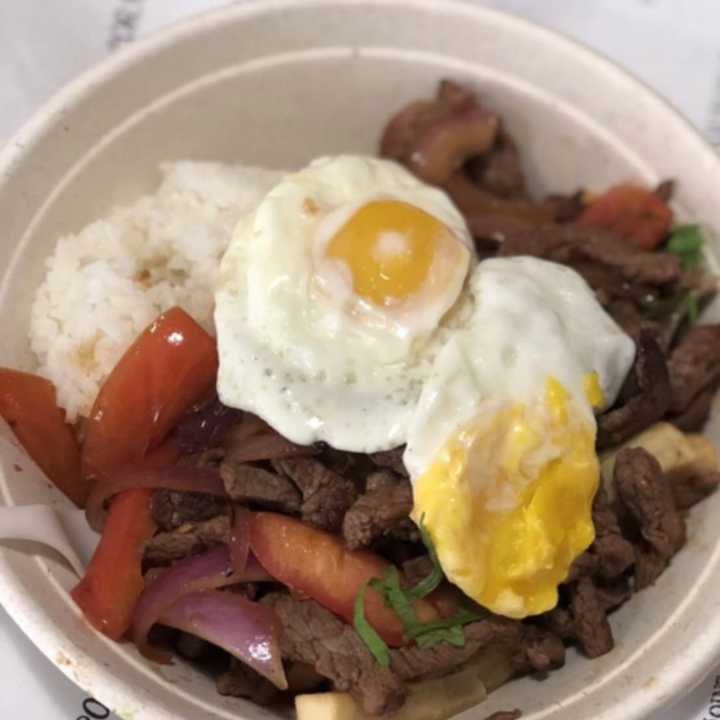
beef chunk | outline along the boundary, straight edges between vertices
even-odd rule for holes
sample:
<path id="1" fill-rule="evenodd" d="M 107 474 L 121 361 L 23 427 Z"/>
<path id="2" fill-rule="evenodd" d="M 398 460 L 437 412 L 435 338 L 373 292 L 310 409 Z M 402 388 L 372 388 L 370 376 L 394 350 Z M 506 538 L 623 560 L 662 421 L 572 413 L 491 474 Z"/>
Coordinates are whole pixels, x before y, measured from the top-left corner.
<path id="1" fill-rule="evenodd" d="M 379 471 L 370 475 L 367 481 L 366 492 L 359 497 L 345 515 L 342 528 L 346 544 L 352 549 L 368 546 L 378 537 L 384 534 L 401 520 L 407 518 L 412 508 L 412 488 L 408 480 L 388 471 Z"/>
<path id="2" fill-rule="evenodd" d="M 666 179 L 658 184 L 653 193 L 663 202 L 667 204 L 672 200 L 675 190 L 675 181 L 672 179 Z"/>
<path id="3" fill-rule="evenodd" d="M 662 555 L 652 548 L 648 548 L 645 546 L 639 545 L 635 547 L 636 555 L 634 569 L 634 590 L 637 592 L 654 584 L 667 567 L 668 561 Z"/>
<path id="4" fill-rule="evenodd" d="M 228 502 L 223 498 L 200 493 L 165 490 L 158 490 L 153 494 L 152 503 L 152 509 L 153 517 L 159 529 L 166 531 L 171 531 L 186 523 L 204 521 L 219 515 L 227 515 L 231 511 Z"/>
<path id="5" fill-rule="evenodd" d="M 290 514 L 299 512 L 301 503 L 300 493 L 296 486 L 287 478 L 252 465 L 225 461 L 221 465 L 220 472 L 226 491 L 230 498 L 236 501 L 266 507 Z"/>
<path id="6" fill-rule="evenodd" d="M 571 610 L 573 618 L 574 635 L 586 655 L 591 658 L 598 657 L 610 651 L 614 645 L 611 629 L 602 603 L 592 579 L 588 577 L 582 577 L 570 588 L 571 602 Z"/>
<path id="7" fill-rule="evenodd" d="M 524 625 L 520 650 L 513 656 L 513 665 L 520 672 L 534 671 L 533 672 L 543 673 L 563 666 L 565 662 L 565 647 L 560 636 L 551 630 L 532 625 Z"/>
<path id="8" fill-rule="evenodd" d="M 357 498 L 357 491 L 354 483 L 329 469 L 316 459 L 302 458 L 288 458 L 273 461 L 273 467 L 279 472 L 293 481 L 298 487 L 302 495 L 301 512 L 303 520 L 320 528 L 335 532 L 341 529 L 344 515 Z"/>
<path id="9" fill-rule="evenodd" d="M 159 532 L 146 544 L 144 554 L 144 561 L 151 565 L 163 565 L 203 551 L 215 546 L 229 541 L 230 531 L 230 520 L 229 515 L 220 515 L 209 520 L 198 522 L 188 522 L 169 532 Z"/>
<path id="10" fill-rule="evenodd" d="M 403 461 L 403 457 L 405 446 L 401 446 L 390 450 L 371 453 L 369 457 L 378 467 L 389 469 L 401 476 L 407 477 L 408 474 Z"/>
<path id="11" fill-rule="evenodd" d="M 689 474 L 684 474 L 680 477 L 672 479 L 671 488 L 675 502 L 676 507 L 680 509 L 688 509 L 715 491 L 720 483 L 720 473 L 716 472 L 709 473 Z"/>
<path id="12" fill-rule="evenodd" d="M 497 196 L 511 198 L 526 198 L 526 188 L 525 179 L 516 144 L 510 135 L 502 130 L 498 135 L 495 144 L 488 153 L 472 158 L 469 163 L 468 169 L 471 177 L 475 183 L 485 190 Z"/>
<path id="13" fill-rule="evenodd" d="M 230 662 L 230 669 L 216 678 L 216 686 L 218 693 L 222 695 L 247 698 L 260 705 L 268 705 L 279 696 L 279 691 L 272 683 L 248 666 L 232 658 Z"/>
<path id="14" fill-rule="evenodd" d="M 670 395 L 670 385 L 665 358 L 657 342 L 650 332 L 642 331 L 637 339 L 636 357 L 632 370 L 625 382 L 617 406 L 600 416 L 598 420 L 598 445 L 602 447 L 619 444 L 628 438 L 640 432 L 662 418 L 668 410 Z"/>
<path id="15" fill-rule="evenodd" d="M 681 548 L 685 541 L 685 521 L 677 511 L 668 479 L 664 475 L 658 462 L 652 455 L 642 448 L 636 448 L 624 448 L 618 452 L 614 472 L 614 484 L 617 495 L 622 505 L 636 525 L 644 542 L 662 558 L 667 561 Z"/>
<path id="16" fill-rule="evenodd" d="M 443 642 L 428 648 L 408 646 L 391 650 L 391 668 L 402 680 L 412 680 L 447 674 L 474 656 L 484 648 L 499 646 L 507 647 L 510 651 L 520 647 L 523 636 L 523 628 L 520 622 L 497 616 L 490 617 L 469 624 L 464 627 L 465 643 L 463 647 L 457 647 Z"/>
<path id="17" fill-rule="evenodd" d="M 393 671 L 380 665 L 374 658 L 353 628 L 313 601 L 297 600 L 286 594 L 274 593 L 263 598 L 263 602 L 273 608 L 278 615 L 282 625 L 281 650 L 285 658 L 313 666 L 319 674 L 331 680 L 337 690 L 351 693 L 367 714 L 382 715 L 396 710 L 404 701 L 405 691 L 402 682 Z"/>
<path id="18" fill-rule="evenodd" d="M 554 204 L 555 208 L 554 220 L 558 223 L 564 223 L 576 221 L 586 207 L 584 202 L 585 192 L 581 189 L 569 195 L 552 195 L 548 197 L 548 201 Z"/>
<path id="19" fill-rule="evenodd" d="M 633 545 L 622 536 L 617 516 L 615 512 L 608 501 L 605 490 L 601 486 L 596 495 L 593 505 L 593 521 L 596 535 L 590 551 L 596 559 L 596 566 L 595 570 L 599 576 L 607 580 L 615 579 L 631 566 L 634 560 Z"/>
<path id="20" fill-rule="evenodd" d="M 671 408 L 673 412 L 680 413 L 686 410 L 698 393 L 720 379 L 720 324 L 693 327 L 671 353 L 668 364 L 672 394 Z"/>
<path id="21" fill-rule="evenodd" d="M 595 581 L 595 587 L 597 595 L 603 608 L 608 612 L 618 607 L 628 600 L 632 594 L 632 589 L 629 581 L 625 575 L 611 582 Z"/>

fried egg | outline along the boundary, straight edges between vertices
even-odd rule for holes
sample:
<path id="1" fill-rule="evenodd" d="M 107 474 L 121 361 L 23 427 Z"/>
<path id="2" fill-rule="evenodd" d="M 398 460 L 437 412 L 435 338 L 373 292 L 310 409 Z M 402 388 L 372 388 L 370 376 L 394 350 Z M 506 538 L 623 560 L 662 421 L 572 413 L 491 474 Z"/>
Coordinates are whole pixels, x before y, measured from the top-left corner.
<path id="1" fill-rule="evenodd" d="M 374 452 L 406 444 L 404 459 L 414 488 L 413 519 L 428 530 L 447 578 L 477 602 L 499 614 L 518 618 L 547 611 L 557 603 L 557 587 L 566 577 L 572 562 L 594 539 L 591 509 L 599 478 L 594 412 L 613 402 L 634 358 L 634 344 L 602 309 L 585 281 L 571 268 L 529 257 L 489 259 L 478 264 L 464 220 L 444 192 L 423 184 L 394 162 L 364 157 L 342 156 L 316 160 L 304 169 L 284 177 L 238 225 L 221 264 L 215 314 L 219 354 L 218 393 L 224 404 L 255 412 L 287 438 L 305 445 L 319 440 L 347 451 Z"/>
<path id="2" fill-rule="evenodd" d="M 443 192 L 424 184 L 396 163 L 367 157 L 343 156 L 318 159 L 302 170 L 285 177 L 237 227 L 220 267 L 215 314 L 220 362 L 218 391 L 223 403 L 255 412 L 291 440 L 305 444 L 321 440 L 348 450 L 369 452 L 402 444 L 425 378 L 429 375 L 438 332 L 448 311 L 456 304 L 474 258 L 471 239 L 461 215 Z"/>
<path id="3" fill-rule="evenodd" d="M 423 523 L 431 535 L 446 577 L 477 602 L 498 614 L 519 618 L 549 610 L 557 603 L 557 585 L 566 578 L 572 562 L 594 539 L 591 509 L 599 478 L 594 412 L 613 401 L 634 358 L 634 345 L 598 304 L 591 290 L 575 271 L 557 264 L 529 257 L 490 259 L 479 264 L 466 289 L 473 302 L 468 321 L 452 334 L 437 356 L 431 377 L 426 381 L 407 434 L 404 459 L 414 485 L 414 521 Z"/>

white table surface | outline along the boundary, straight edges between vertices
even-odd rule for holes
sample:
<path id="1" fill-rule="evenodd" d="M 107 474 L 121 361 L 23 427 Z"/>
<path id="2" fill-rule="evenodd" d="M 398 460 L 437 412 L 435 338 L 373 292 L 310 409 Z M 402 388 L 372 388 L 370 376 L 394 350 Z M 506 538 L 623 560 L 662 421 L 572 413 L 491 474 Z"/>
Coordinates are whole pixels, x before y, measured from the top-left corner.
<path id="1" fill-rule="evenodd" d="M 720 144 L 720 0 L 475 0 L 480 3 L 521 15 L 573 36 L 620 62 L 672 101 L 712 142 Z M 31 113 L 60 86 L 122 44 L 189 14 L 225 4 L 220 0 L 0 0 L 0 138 L 8 138 Z M 3 671 L 0 681 L 0 719 L 89 720 L 109 718 L 109 712 L 69 681 L 31 644 L 0 607 L 0 644 L 3 654 Z M 720 717 L 720 692 L 714 697 L 715 684 L 720 688 L 720 670 L 653 720 L 703 720 Z"/>

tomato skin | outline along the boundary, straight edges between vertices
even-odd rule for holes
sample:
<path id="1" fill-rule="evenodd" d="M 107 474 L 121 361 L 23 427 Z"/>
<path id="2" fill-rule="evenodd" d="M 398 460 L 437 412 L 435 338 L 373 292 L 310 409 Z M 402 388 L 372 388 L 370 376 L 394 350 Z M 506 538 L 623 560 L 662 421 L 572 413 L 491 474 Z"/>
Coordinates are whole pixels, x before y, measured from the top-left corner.
<path id="1" fill-rule="evenodd" d="M 0 414 L 10 426 L 25 450 L 51 481 L 77 505 L 83 508 L 89 492 L 89 484 L 81 475 L 79 446 L 71 426 L 66 423 L 64 413 L 57 405 L 55 387 L 51 382 L 40 376 L 0 367 Z"/>
<path id="2" fill-rule="evenodd" d="M 611 188 L 588 205 L 576 222 L 581 225 L 607 228 L 644 250 L 654 250 L 667 237 L 673 222 L 673 212 L 654 192 L 628 182 Z"/>
<path id="3" fill-rule="evenodd" d="M 141 565 L 144 544 L 154 535 L 155 525 L 152 517 L 151 502 L 153 490 L 138 489 L 125 491 L 113 499 L 100 542 L 82 579 L 70 593 L 83 612 L 87 620 L 98 630 L 114 640 L 120 639 L 130 627 L 135 606 L 144 586 Z"/>
<path id="4" fill-rule="evenodd" d="M 308 596 L 352 624 L 354 603 L 358 592 L 369 579 L 381 577 L 390 565 L 386 560 L 368 551 L 348 550 L 340 537 L 311 527 L 295 519 L 274 513 L 260 512 L 252 514 L 250 529 L 250 544 L 252 551 L 269 574 L 294 589 Z M 370 623 L 387 643 L 393 646 L 406 644 L 403 634 L 403 626 L 395 612 L 386 606 L 381 596 L 369 587 L 365 596 L 365 615 Z M 415 606 L 419 619 L 426 621 L 436 619 L 439 615 L 431 604 L 421 600 Z"/>
<path id="5" fill-rule="evenodd" d="M 218 364 L 215 341 L 182 309 L 175 307 L 158 317 L 138 338 L 122 357 L 102 387 L 88 419 L 82 457 L 83 473 L 90 478 L 100 477 L 105 470 L 127 463 L 142 461 L 148 451 L 158 446 L 188 408 L 208 391 L 215 381 Z"/>

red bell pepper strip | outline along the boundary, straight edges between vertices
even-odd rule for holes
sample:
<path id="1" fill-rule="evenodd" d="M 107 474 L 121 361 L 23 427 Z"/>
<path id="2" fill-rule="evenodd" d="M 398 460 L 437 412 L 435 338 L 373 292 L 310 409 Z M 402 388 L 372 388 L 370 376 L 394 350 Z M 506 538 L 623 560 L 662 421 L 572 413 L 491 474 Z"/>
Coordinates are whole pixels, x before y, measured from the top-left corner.
<path id="1" fill-rule="evenodd" d="M 89 483 L 81 476 L 79 447 L 71 426 L 66 423 L 64 413 L 57 405 L 55 388 L 51 382 L 39 376 L 0 367 L 0 414 L 9 425 L 26 451 L 52 482 L 78 506 L 83 507 L 89 492 Z"/>

